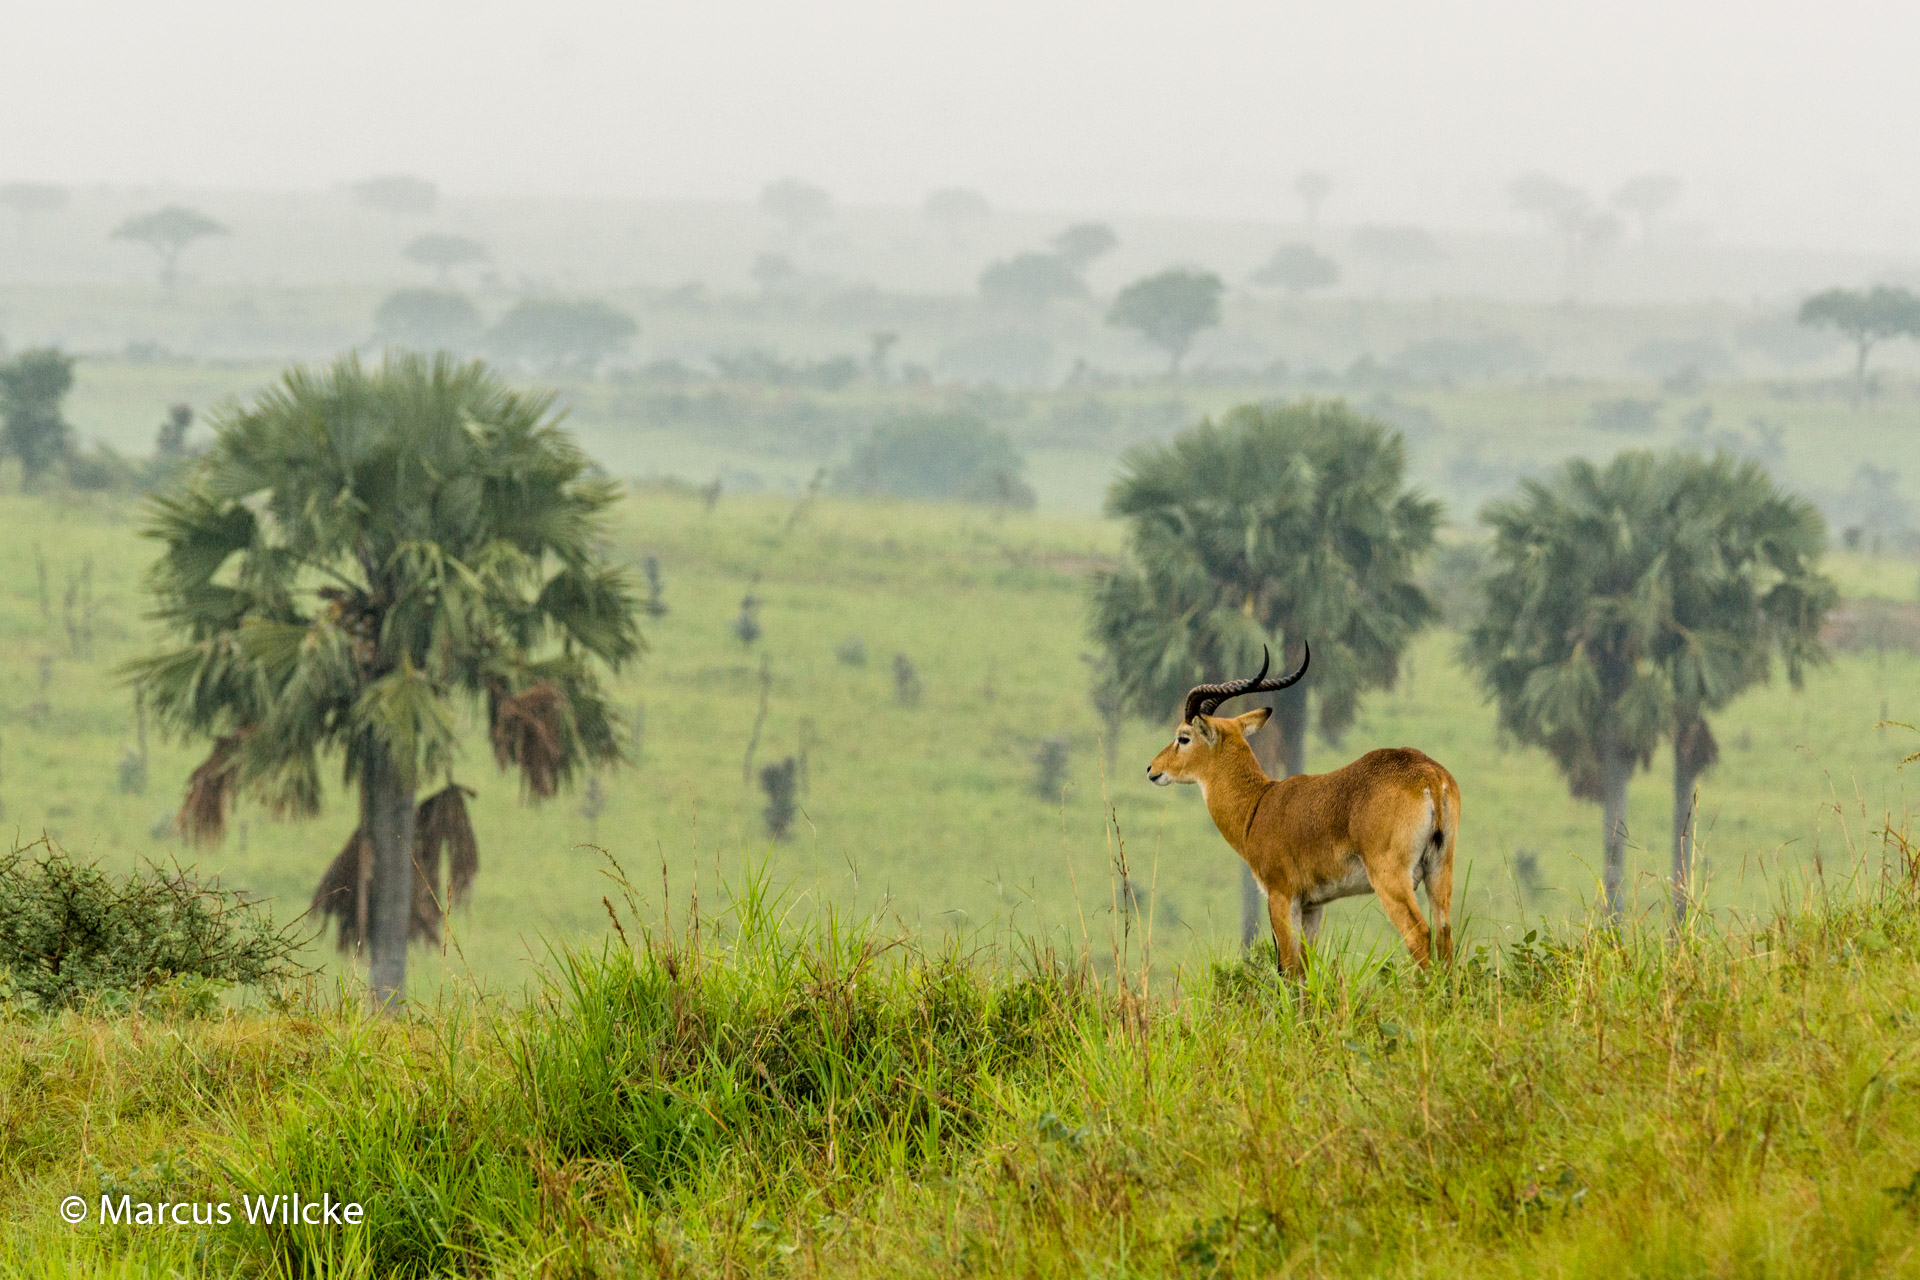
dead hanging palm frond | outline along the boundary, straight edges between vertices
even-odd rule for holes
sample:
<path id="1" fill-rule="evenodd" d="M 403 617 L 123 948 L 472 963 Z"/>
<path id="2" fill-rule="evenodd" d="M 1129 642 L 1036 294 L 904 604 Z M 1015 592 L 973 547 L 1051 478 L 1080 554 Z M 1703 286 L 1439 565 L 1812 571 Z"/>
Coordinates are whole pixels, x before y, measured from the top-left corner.
<path id="1" fill-rule="evenodd" d="M 518 768 L 529 795 L 540 800 L 554 797 L 568 767 L 566 721 L 569 704 L 565 692 L 550 681 L 541 680 L 512 696 L 497 692 L 490 698 L 490 734 L 496 757 L 501 769 Z"/>
<path id="2" fill-rule="evenodd" d="M 446 909 L 465 904 L 478 868 L 477 843 L 465 802 L 474 792 L 457 784 L 451 783 L 419 804 L 415 819 L 414 861 L 416 873 L 411 935 L 437 942 Z M 445 895 L 441 893 L 440 867 L 444 853 L 448 866 Z"/>
<path id="3" fill-rule="evenodd" d="M 446 900 L 440 888 L 440 866 L 444 852 L 450 865 L 448 895 L 455 905 L 465 901 L 477 868 L 477 844 L 465 806 L 465 797 L 473 793 L 454 784 L 423 801 L 416 810 L 413 861 L 415 871 L 408 931 L 409 941 L 439 944 Z M 309 910 L 336 923 L 336 948 L 343 953 L 356 952 L 368 941 L 377 898 L 373 875 L 373 845 L 362 827 L 356 829 L 320 879 Z"/>
<path id="4" fill-rule="evenodd" d="M 361 828 L 357 828 L 323 875 L 308 909 L 324 919 L 331 916 L 336 923 L 336 947 L 342 953 L 359 951 L 368 937 L 371 916 L 372 844 Z"/>
<path id="5" fill-rule="evenodd" d="M 248 731 L 244 729 L 233 734 L 217 737 L 208 758 L 190 774 L 184 799 L 174 822 L 189 844 L 199 847 L 215 846 L 223 839 L 226 818 L 236 789 L 238 770 L 237 752 Z"/>

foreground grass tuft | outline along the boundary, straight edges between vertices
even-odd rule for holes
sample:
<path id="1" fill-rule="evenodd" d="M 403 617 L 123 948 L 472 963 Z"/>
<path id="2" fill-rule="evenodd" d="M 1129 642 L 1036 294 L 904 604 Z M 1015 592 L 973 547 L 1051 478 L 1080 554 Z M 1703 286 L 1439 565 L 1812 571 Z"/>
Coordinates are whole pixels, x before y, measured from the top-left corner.
<path id="1" fill-rule="evenodd" d="M 1080 962 L 923 948 L 869 926 L 782 926 L 782 905 L 751 885 L 725 916 L 554 957 L 544 991 L 520 1009 L 453 1001 L 396 1026 L 362 1019 L 351 1006 L 197 1021 L 24 1016 L 0 1029 L 0 1267 L 40 1275 L 138 1273 L 147 1267 L 210 1275 L 1123 1275 L 1837 1275 L 1912 1273 L 1920 1264 L 1920 880 L 1903 832 L 1887 832 L 1886 874 L 1847 893 L 1813 893 L 1757 929 L 1622 937 L 1597 927 L 1545 933 L 1432 974 L 1324 959 L 1304 989 L 1282 987 L 1264 961 L 1216 964 L 1152 999 Z M 59 1224 L 58 1196 L 105 1191 L 160 1200 L 321 1190 L 368 1206 L 359 1228 L 147 1230 Z"/>

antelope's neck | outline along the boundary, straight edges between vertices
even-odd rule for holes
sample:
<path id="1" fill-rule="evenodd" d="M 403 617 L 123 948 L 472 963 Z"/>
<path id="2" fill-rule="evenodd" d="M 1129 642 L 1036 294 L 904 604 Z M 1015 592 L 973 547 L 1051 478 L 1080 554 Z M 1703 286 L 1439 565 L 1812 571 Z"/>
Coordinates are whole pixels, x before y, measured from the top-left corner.
<path id="1" fill-rule="evenodd" d="M 1222 761 L 1209 778 L 1202 781 L 1203 798 L 1218 829 L 1231 846 L 1240 851 L 1253 816 L 1271 782 L 1248 748 Z"/>

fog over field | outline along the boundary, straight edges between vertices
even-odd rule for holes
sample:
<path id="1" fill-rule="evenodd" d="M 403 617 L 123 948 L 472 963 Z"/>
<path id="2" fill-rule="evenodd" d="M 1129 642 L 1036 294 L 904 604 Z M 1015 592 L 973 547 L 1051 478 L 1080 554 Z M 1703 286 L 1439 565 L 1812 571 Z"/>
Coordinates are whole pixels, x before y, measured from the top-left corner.
<path id="1" fill-rule="evenodd" d="M 1895 3 L 1677 3 L 1637 0 L 1597 7 L 1487 0 L 1432 4 L 1034 3 L 639 4 L 344 3 L 317 10 L 208 0 L 176 10 L 119 2 L 30 7 L 14 16 L 0 58 L 0 114 L 32 126 L 8 138 L 7 169 L 61 183 L 317 191 L 374 171 L 421 171 L 459 194 L 741 201 L 773 173 L 804 173 L 855 206 L 910 206 L 938 185 L 975 186 L 1009 209 L 1259 220 L 1290 213 L 1293 174 L 1321 167 L 1339 183 L 1327 217 L 1481 231 L 1513 226 L 1504 188 L 1514 173 L 1538 168 L 1604 190 L 1642 171 L 1673 171 L 1690 184 L 1674 218 L 1687 234 L 1730 243 L 1907 253 L 1920 219 L 1920 174 L 1906 160 L 1920 105 L 1908 88 L 1920 13 Z"/>

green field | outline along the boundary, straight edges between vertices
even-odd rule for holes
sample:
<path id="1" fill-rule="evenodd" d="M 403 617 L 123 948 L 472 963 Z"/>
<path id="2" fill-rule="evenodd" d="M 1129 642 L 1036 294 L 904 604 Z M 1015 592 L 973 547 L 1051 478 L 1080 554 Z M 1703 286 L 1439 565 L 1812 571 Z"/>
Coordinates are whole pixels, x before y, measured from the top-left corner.
<path id="1" fill-rule="evenodd" d="M 608 535 L 622 562 L 658 561 L 667 613 L 645 620 L 648 653 L 616 686 L 632 762 L 542 806 L 527 805 L 471 724 L 460 780 L 474 787 L 482 872 L 442 951 L 415 949 L 408 1019 L 368 1021 L 352 967 L 314 936 L 300 955 L 316 978 L 271 1000 L 241 992 L 217 1013 L 30 1013 L 0 997 L 0 1275 L 743 1275 L 1905 1275 L 1920 1254 L 1920 1080 L 1913 1058 L 1920 934 L 1904 760 L 1919 737 L 1920 681 L 1910 635 L 1750 693 L 1715 720 L 1723 758 L 1701 785 L 1700 863 L 1707 913 L 1677 946 L 1664 938 L 1670 761 L 1658 755 L 1630 794 L 1631 921 L 1623 939 L 1595 929 L 1600 814 L 1570 797 L 1544 755 L 1503 745 L 1449 628 L 1427 632 L 1340 743 L 1312 742 L 1310 768 L 1332 767 L 1376 745 L 1419 745 L 1460 780 L 1462 964 L 1428 979 L 1412 973 L 1370 899 L 1337 906 L 1304 993 L 1278 988 L 1267 957 L 1234 960 L 1240 870 L 1191 788 L 1153 789 L 1142 774 L 1171 726 L 1133 722 L 1107 744 L 1088 694 L 1087 577 L 1120 554 L 1120 529 L 1091 514 L 1117 448 L 1154 415 L 1214 408 L 1249 389 L 1141 384 L 1101 393 L 1121 435 L 1087 434 L 1068 393 L 993 401 L 1029 449 L 1043 501 L 1037 514 L 800 495 L 817 459 L 777 443 L 783 421 L 841 430 L 904 405 L 905 390 L 865 386 L 827 397 L 722 387 L 738 431 L 649 420 L 657 390 L 606 379 L 566 388 L 584 443 L 622 476 L 730 477 L 716 506 L 683 480 L 634 480 Z M 220 848 L 183 848 L 170 820 L 204 744 L 150 740 L 142 781 L 133 695 L 116 671 L 151 647 L 139 498 L 126 493 L 22 492 L 0 472 L 0 803 L 16 845 L 45 838 L 112 869 L 177 859 L 297 916 L 358 814 L 337 790 L 315 821 L 284 825 L 243 801 Z M 1396 390 L 1379 408 L 1406 416 L 1421 483 L 1449 503 L 1448 545 L 1471 544 L 1477 502 L 1563 455 L 1676 442 L 1689 400 L 1670 399 L 1643 436 L 1597 429 L 1590 407 L 1646 387 L 1548 383 Z M 1899 388 L 1854 415 L 1832 396 L 1741 384 L 1714 390 L 1715 423 L 1778 415 L 1782 475 L 1829 496 L 1850 481 L 1855 450 L 1896 457 L 1913 398 Z M 64 1195 L 183 1201 L 289 1191 L 363 1199 L 365 1227 L 329 1232 L 68 1227 L 53 1212 Z M 245 394 L 270 367 L 86 361 L 73 419 L 136 453 L 167 402 Z M 1912 604 L 1920 568 L 1896 538 L 1827 557 L 1846 599 Z M 804 760 L 800 818 L 788 841 L 770 839 L 752 772 L 789 754 Z M 1429 580 L 1456 628 L 1473 608 L 1455 556 Z M 1035 757 L 1049 739 L 1067 742 L 1065 786 L 1040 793 Z M 764 633 L 748 646 L 732 626 L 750 593 Z M 1120 867 L 1144 893 L 1140 916 L 1117 911 Z M 895 695 L 899 655 L 922 686 L 911 705 Z M 981 409 L 978 393 L 947 387 L 924 397 Z"/>
<path id="2" fill-rule="evenodd" d="M 1172 958 L 1228 946 L 1237 921 L 1237 866 L 1191 789 L 1157 790 L 1142 775 L 1167 726 L 1128 724 L 1108 775 L 1082 654 L 1085 575 L 1117 553 L 1116 529 L 1091 520 L 897 504 L 726 497 L 709 513 L 697 495 L 669 487 L 638 487 L 616 516 L 616 552 L 631 562 L 658 557 L 670 613 L 646 624 L 650 651 L 616 694 L 634 730 L 633 763 L 598 780 L 603 806 L 590 818 L 579 792 L 539 807 L 525 806 L 474 733 L 461 779 L 476 787 L 483 870 L 446 971 L 495 989 L 516 987 L 549 945 L 604 933 L 602 848 L 637 878 L 710 894 L 754 864 L 794 890 L 798 904 L 885 913 L 919 930 L 992 938 L 1007 929 L 1066 941 L 1111 905 L 1109 811 L 1137 882 L 1151 890 L 1158 948 Z M 114 670 L 150 643 L 140 582 L 149 551 L 126 496 L 0 496 L 10 553 L 0 572 L 0 794 L 9 829 L 121 867 L 146 857 L 191 860 L 297 914 L 354 819 L 337 797 L 318 821 L 285 826 L 243 802 L 222 848 L 184 850 L 167 823 L 204 745 L 154 741 L 145 792 L 122 791 L 118 769 L 135 736 L 133 698 Z M 1920 721 L 1920 659 L 1894 652 L 1839 656 L 1795 693 L 1780 683 L 1743 698 L 1715 724 L 1726 755 L 1703 786 L 1699 832 L 1710 903 L 1758 912 L 1782 876 L 1849 866 L 1854 855 L 1839 826 L 1908 803 L 1899 761 L 1917 743 L 1908 731 L 1875 729 L 1880 717 Z M 1343 744 L 1314 743 L 1311 767 L 1331 767 L 1377 745 L 1418 745 L 1448 764 L 1463 785 L 1462 879 L 1471 927 L 1491 937 L 1537 915 L 1579 914 L 1596 893 L 1598 809 L 1570 799 L 1543 754 L 1504 748 L 1447 631 L 1417 641 L 1398 689 L 1371 695 Z M 759 713 L 762 662 L 770 679 L 754 765 L 804 755 L 803 815 L 789 842 L 771 843 L 743 766 Z M 1632 788 L 1633 883 L 1648 911 L 1660 910 L 1670 799 L 1664 758 Z M 1832 566 L 1851 592 L 1903 593 L 1912 563 L 1840 554 Z M 1065 794 L 1034 794 L 1038 747 L 1058 735 L 1070 743 Z M 1329 917 L 1366 947 L 1383 935 L 1377 908 L 1356 900 Z M 731 626 L 749 591 L 760 600 L 764 636 L 749 649 Z M 917 707 L 895 699 L 894 655 L 906 654 L 925 688 Z M 1536 854 L 1545 890 L 1529 898 L 1511 871 L 1516 850 Z M 856 636 L 868 658 L 850 666 L 835 652 Z"/>
<path id="3" fill-rule="evenodd" d="M 1304 989 L 1278 987 L 1265 961 L 1216 968 L 1171 991 L 1138 944 L 1111 931 L 1070 952 L 928 948 L 881 925 L 798 925 L 778 897 L 756 892 L 726 911 L 640 937 L 628 896 L 626 939 L 557 954 L 540 998 L 516 1008 L 455 992 L 397 1022 L 296 995 L 274 1012 L 0 1018 L 0 1271 L 11 1276 L 1004 1276 L 1912 1276 L 1920 1259 L 1919 866 L 1908 828 L 1848 824 L 1874 869 L 1840 890 L 1803 881 L 1785 912 L 1751 931 L 1628 934 L 1563 926 L 1492 952 L 1483 929 L 1461 963 L 1424 978 L 1398 966 L 1318 966 Z M 249 1224 L 248 1202 L 290 1194 L 356 1205 L 362 1217 L 297 1227 Z M 1091 956 L 1106 953 L 1120 981 L 1091 979 Z M 151 1226 L 154 1203 L 182 1225 Z"/>

